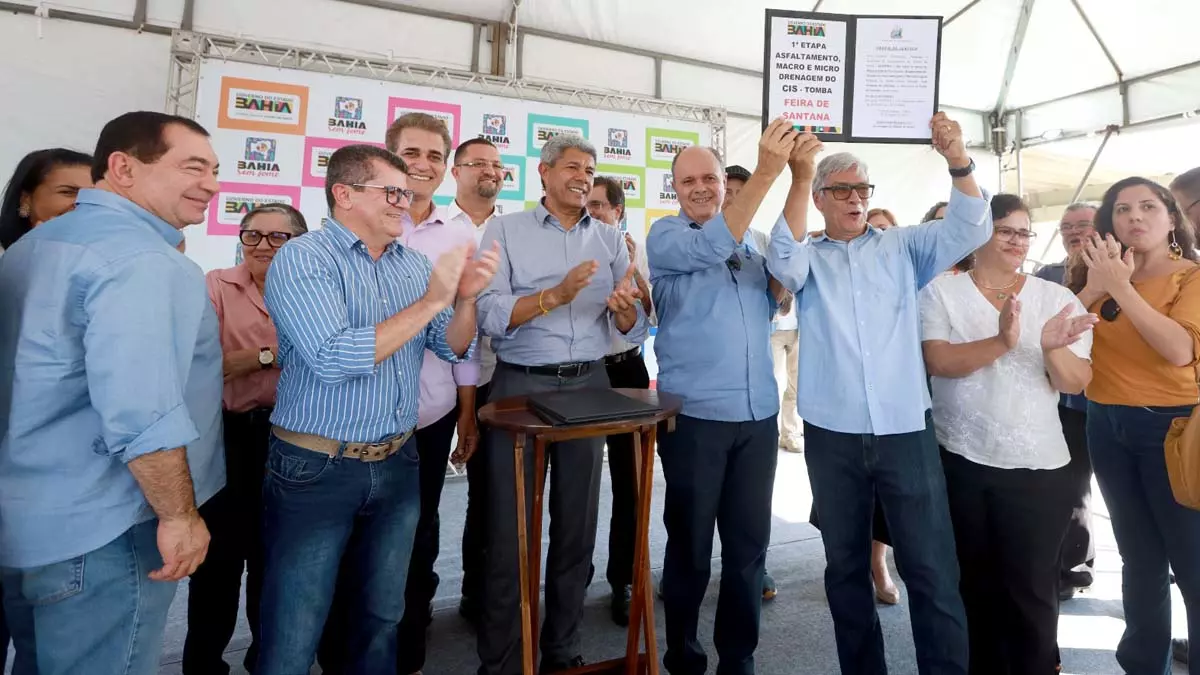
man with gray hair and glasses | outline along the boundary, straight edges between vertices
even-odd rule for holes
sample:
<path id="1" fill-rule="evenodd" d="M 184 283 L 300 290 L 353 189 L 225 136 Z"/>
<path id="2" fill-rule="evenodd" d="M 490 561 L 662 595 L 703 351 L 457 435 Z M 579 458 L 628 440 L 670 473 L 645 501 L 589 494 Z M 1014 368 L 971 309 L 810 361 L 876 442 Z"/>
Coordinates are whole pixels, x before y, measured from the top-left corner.
<path id="1" fill-rule="evenodd" d="M 1091 529 L 1091 515 L 1090 510 L 1092 470 L 1086 435 L 1087 398 L 1082 394 L 1061 394 L 1059 405 L 1059 415 L 1065 439 L 1069 450 L 1074 502 L 1071 520 L 1061 546 L 1059 599 L 1063 601 L 1071 599 L 1078 589 L 1090 587 L 1093 583 L 1095 550 Z M 1061 262 L 1043 266 L 1036 273 L 1036 277 L 1066 286 L 1066 272 L 1070 258 L 1076 255 L 1095 232 L 1094 223 L 1098 205 L 1088 202 L 1077 202 L 1067 206 L 1060 221 L 1059 230 L 1068 257 Z"/>
<path id="2" fill-rule="evenodd" d="M 934 278 L 986 242 L 992 234 L 989 200 L 972 175 L 974 164 L 966 150 L 959 125 L 939 112 L 931 121 L 933 148 L 945 158 L 954 184 L 944 220 L 882 233 L 865 222 L 872 189 L 865 162 L 845 152 L 822 159 L 809 185 L 794 177 L 784 215 L 772 232 L 768 263 L 784 286 L 795 293 L 802 333 L 797 404 L 804 423 L 807 466 L 826 553 L 826 590 L 834 625 L 842 674 L 877 675 L 888 672 L 871 579 L 871 548 L 874 499 L 880 499 L 894 545 L 897 564 L 907 585 L 918 667 L 920 675 L 964 675 L 969 670 L 966 617 L 958 587 L 959 571 L 939 452 L 930 417 L 931 404 L 922 354 L 917 292 Z M 809 235 L 806 221 L 808 204 L 795 196 L 811 194 L 824 219 L 824 231 Z"/>
<path id="3" fill-rule="evenodd" d="M 557 135 L 542 146 L 539 172 L 546 195 L 535 209 L 496 218 L 489 224 L 481 246 L 486 250 L 499 242 L 500 260 L 495 278 L 478 300 L 479 329 L 491 339 L 497 359 L 490 400 L 543 392 L 609 387 L 604 361 L 616 330 L 627 343 L 640 344 L 648 334 L 646 315 L 633 280 L 628 252 L 620 230 L 590 217 L 585 208 L 593 185 L 597 152 L 591 143 L 576 135 Z M 550 444 L 547 458 L 554 468 L 549 493 L 550 541 L 545 572 L 545 616 L 541 635 L 542 673 L 551 673 L 582 665 L 580 624 L 597 528 L 603 437 Z M 515 675 L 522 672 L 520 605 L 512 437 L 508 433 L 488 429 L 486 536 L 482 610 L 478 628 L 479 675 Z M 527 518 L 533 501 L 533 452 L 525 453 Z"/>

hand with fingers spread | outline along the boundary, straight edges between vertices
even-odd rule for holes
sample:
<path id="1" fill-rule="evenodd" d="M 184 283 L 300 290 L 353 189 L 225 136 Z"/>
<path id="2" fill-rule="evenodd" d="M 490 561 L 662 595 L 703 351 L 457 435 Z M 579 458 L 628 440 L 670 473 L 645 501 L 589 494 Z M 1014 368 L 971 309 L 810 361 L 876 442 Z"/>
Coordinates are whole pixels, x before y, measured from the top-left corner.
<path id="1" fill-rule="evenodd" d="M 599 267 L 599 263 L 593 259 L 583 262 L 571 269 L 559 284 L 545 292 L 547 304 L 554 307 L 569 304 L 577 296 L 580 291 L 588 286 Z"/>
<path id="2" fill-rule="evenodd" d="M 816 157 L 823 149 L 823 143 L 813 134 L 804 131 L 796 139 L 792 153 L 789 159 L 789 167 L 795 182 L 811 183 L 815 175 Z"/>
<path id="3" fill-rule="evenodd" d="M 472 299 L 476 297 L 487 288 L 495 274 L 499 264 L 500 246 L 499 241 L 494 241 L 490 250 L 485 251 L 476 258 L 475 253 L 475 247 L 473 243 L 466 250 L 466 259 L 458 288 L 458 298 L 463 299 Z"/>
<path id="4" fill-rule="evenodd" d="M 936 151 L 946 159 L 950 168 L 965 168 L 971 161 L 966 149 L 961 126 L 942 112 L 937 112 L 931 120 L 930 125 L 932 133 L 932 144 Z"/>
<path id="5" fill-rule="evenodd" d="M 619 330 L 623 333 L 628 332 L 636 322 L 637 318 L 636 307 L 641 294 L 639 290 L 632 280 L 636 268 L 632 264 L 607 299 L 607 306 L 614 316 L 614 320 Z"/>
<path id="6" fill-rule="evenodd" d="M 150 572 L 148 576 L 151 580 L 158 581 L 174 582 L 191 575 L 204 560 L 207 554 L 210 540 L 210 534 L 198 511 L 193 508 L 188 514 L 175 517 L 160 518 L 157 530 L 157 545 L 164 564 L 161 568 Z"/>
<path id="7" fill-rule="evenodd" d="M 1098 321 L 1098 317 L 1093 314 L 1086 314 L 1074 317 L 1070 316 L 1075 307 L 1069 303 L 1044 325 L 1041 336 L 1041 346 L 1044 352 L 1066 347 L 1078 341 L 1082 335 L 1093 328 Z"/>
<path id="8" fill-rule="evenodd" d="M 1019 341 L 1020 333 L 1020 323 L 1021 301 L 1014 296 L 1010 295 L 1003 304 L 999 319 L 999 329 L 998 336 L 1004 344 L 1010 351 L 1016 347 Z"/>
<path id="9" fill-rule="evenodd" d="M 772 181 L 780 175 L 791 157 L 798 135 L 791 122 L 783 119 L 776 119 L 767 126 L 760 139 L 758 150 L 758 162 L 755 172 L 765 176 Z"/>
<path id="10" fill-rule="evenodd" d="M 1088 269 L 1088 280 L 1087 285 L 1106 294 L 1111 295 L 1130 284 L 1131 277 L 1135 269 L 1133 250 L 1128 248 L 1122 256 L 1120 243 L 1109 233 L 1103 240 L 1098 233 L 1093 233 L 1091 237 L 1084 240 L 1084 245 L 1080 253 Z"/>

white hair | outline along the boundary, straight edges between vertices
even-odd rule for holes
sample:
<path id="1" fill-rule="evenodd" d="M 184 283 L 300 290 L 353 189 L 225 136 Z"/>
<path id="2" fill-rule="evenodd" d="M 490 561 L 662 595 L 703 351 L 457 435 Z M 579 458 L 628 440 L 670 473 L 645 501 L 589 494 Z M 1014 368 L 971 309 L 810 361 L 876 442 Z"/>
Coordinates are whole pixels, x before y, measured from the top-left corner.
<path id="1" fill-rule="evenodd" d="M 595 146 L 581 136 L 574 134 L 558 134 L 546 141 L 541 150 L 540 162 L 548 166 L 553 166 L 562 157 L 566 150 L 571 149 L 579 150 L 591 156 L 594 160 L 598 160 L 597 152 Z"/>
<path id="2" fill-rule="evenodd" d="M 814 191 L 826 187 L 829 179 L 833 174 L 856 169 L 865 179 L 869 180 L 869 173 L 866 163 L 849 152 L 840 152 L 825 157 L 817 166 L 813 184 Z"/>
<path id="3" fill-rule="evenodd" d="M 1085 201 L 1070 203 L 1064 210 L 1064 216 L 1073 212 L 1088 209 L 1098 211 L 1100 207 L 1099 203 Z"/>

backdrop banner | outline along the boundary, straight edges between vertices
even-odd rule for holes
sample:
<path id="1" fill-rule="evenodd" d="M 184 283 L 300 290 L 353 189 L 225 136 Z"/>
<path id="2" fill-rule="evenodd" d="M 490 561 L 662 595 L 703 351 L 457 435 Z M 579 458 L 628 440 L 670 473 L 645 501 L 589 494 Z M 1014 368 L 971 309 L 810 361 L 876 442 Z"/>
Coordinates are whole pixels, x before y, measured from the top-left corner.
<path id="1" fill-rule="evenodd" d="M 678 208 L 671 185 L 670 160 L 680 148 L 711 143 L 711 128 L 704 124 L 622 112 L 598 110 L 342 76 L 212 60 L 202 63 L 195 118 L 210 131 L 221 165 L 221 192 L 210 206 L 207 223 L 187 229 L 188 253 L 206 270 L 231 266 L 238 258 L 237 224 L 246 212 L 263 203 L 286 202 L 300 209 L 312 230 L 320 227 L 328 211 L 323 187 L 327 160 L 335 150 L 348 144 L 367 143 L 382 146 L 388 124 L 407 112 L 426 112 L 445 121 L 455 144 L 471 138 L 487 138 L 499 148 L 506 171 L 498 208 L 506 214 L 535 206 L 542 194 L 538 170 L 541 147 L 553 136 L 566 133 L 582 135 L 597 147 L 597 175 L 615 176 L 626 189 L 627 223 L 639 224 L 628 228 L 639 245 L 644 245 L 648 215 L 667 213 Z M 441 206 L 452 202 L 456 186 L 449 170 L 434 199 Z"/>

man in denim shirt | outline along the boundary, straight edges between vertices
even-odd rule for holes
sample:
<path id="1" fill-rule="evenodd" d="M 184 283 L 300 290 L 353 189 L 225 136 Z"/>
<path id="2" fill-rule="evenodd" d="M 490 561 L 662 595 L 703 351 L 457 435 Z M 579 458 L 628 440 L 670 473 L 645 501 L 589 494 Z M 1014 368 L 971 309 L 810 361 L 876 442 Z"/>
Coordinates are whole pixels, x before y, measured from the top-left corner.
<path id="1" fill-rule="evenodd" d="M 168 610 L 179 580 L 193 572 L 205 557 L 210 536 L 196 508 L 224 486 L 222 423 L 222 360 L 217 321 L 200 268 L 177 250 L 183 239 L 180 228 L 203 221 L 206 208 L 218 190 L 216 158 L 205 130 L 192 120 L 150 112 L 134 112 L 111 120 L 100 134 L 91 172 L 97 188 L 80 191 L 76 210 L 38 226 L 0 257 L 0 468 L 0 554 L 8 615 L 18 653 L 13 672 L 64 675 L 83 673 L 157 674 Z"/>

